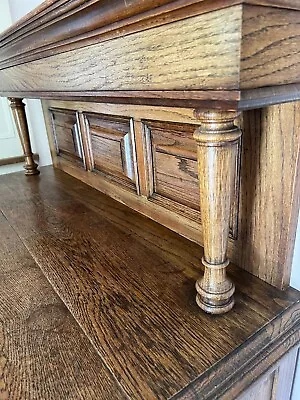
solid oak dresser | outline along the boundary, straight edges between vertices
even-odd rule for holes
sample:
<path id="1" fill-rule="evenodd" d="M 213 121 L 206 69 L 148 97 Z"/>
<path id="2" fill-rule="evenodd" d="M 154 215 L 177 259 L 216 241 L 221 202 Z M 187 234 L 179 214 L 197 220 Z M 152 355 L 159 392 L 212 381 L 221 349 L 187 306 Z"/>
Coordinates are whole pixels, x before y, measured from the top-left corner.
<path id="1" fill-rule="evenodd" d="M 209 314 L 224 314 L 234 307 L 235 283 L 225 275 L 229 261 L 280 290 L 286 289 L 289 284 L 299 203 L 300 89 L 300 5 L 298 0 L 101 0 L 48 0 L 0 35 L 0 95 L 9 98 L 14 117 L 24 150 L 26 175 L 35 175 L 39 173 L 32 154 L 23 98 L 38 98 L 42 101 L 54 166 L 90 185 L 111 197 L 202 246 L 204 252 L 195 291 L 198 307 Z M 299 335 L 296 331 L 294 342 L 286 350 L 298 345 Z M 294 323 L 299 324 L 299 311 Z"/>

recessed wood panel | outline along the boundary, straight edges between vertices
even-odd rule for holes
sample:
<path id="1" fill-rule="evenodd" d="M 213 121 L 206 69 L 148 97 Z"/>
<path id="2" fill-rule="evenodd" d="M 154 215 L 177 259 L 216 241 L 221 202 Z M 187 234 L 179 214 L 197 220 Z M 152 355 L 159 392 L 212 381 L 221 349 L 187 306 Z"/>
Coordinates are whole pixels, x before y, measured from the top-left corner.
<path id="1" fill-rule="evenodd" d="M 75 111 L 66 110 L 62 110 L 50 109 L 52 124 L 52 128 L 56 150 L 57 155 L 64 158 L 68 159 L 70 161 L 78 163 L 83 165 L 83 154 L 81 137 L 79 125 L 77 124 L 76 113 Z"/>
<path id="2" fill-rule="evenodd" d="M 148 122 L 145 127 L 148 135 L 150 136 L 152 150 L 153 164 L 153 177 L 154 183 L 153 192 L 164 196 L 191 208 L 199 211 L 199 191 L 197 165 L 197 150 L 196 143 L 192 137 L 193 132 L 195 129 L 195 125 L 185 125 L 155 122 L 155 123 Z"/>
<path id="3" fill-rule="evenodd" d="M 133 134 L 130 119 L 126 118 L 109 116 L 97 114 L 86 114 L 85 118 L 90 146 L 92 162 L 92 169 L 105 175 L 109 178 L 136 191 L 137 189 L 137 175 L 135 159 L 135 148 Z"/>
<path id="4" fill-rule="evenodd" d="M 148 157 L 152 158 L 152 162 L 148 164 L 150 180 L 152 181 L 149 200 L 154 201 L 174 212 L 201 223 L 200 205 L 199 198 L 200 196 L 198 178 L 197 159 L 197 143 L 192 137 L 197 125 L 189 124 L 183 124 L 154 121 L 144 121 L 144 133 L 146 138 Z M 239 160 L 237 160 L 236 167 L 236 175 L 235 196 L 231 214 L 230 231 L 230 235 L 233 239 L 237 237 L 238 192 L 239 188 Z"/>
<path id="5" fill-rule="evenodd" d="M 173 155 L 158 151 L 155 155 L 155 192 L 173 200 L 181 203 L 195 210 L 199 211 L 199 188 L 196 161 L 189 158 L 181 157 L 178 155 Z"/>
<path id="6" fill-rule="evenodd" d="M 291 400 L 292 391 L 298 352 L 297 345 L 290 351 L 261 376 L 236 398 L 236 400 L 287 400 Z"/>

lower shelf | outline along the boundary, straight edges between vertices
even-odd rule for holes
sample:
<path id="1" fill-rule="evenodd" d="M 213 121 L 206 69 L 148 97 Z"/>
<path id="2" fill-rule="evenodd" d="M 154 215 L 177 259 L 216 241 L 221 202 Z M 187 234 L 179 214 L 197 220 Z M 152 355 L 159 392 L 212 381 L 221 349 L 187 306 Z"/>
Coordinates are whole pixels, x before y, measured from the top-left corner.
<path id="1" fill-rule="evenodd" d="M 231 264 L 229 271 L 237 286 L 236 307 L 228 314 L 216 317 L 204 314 L 196 305 L 194 283 L 200 273 L 200 259 L 203 251 L 199 246 L 185 239 L 60 171 L 48 167 L 41 170 L 41 176 L 28 180 L 21 173 L 1 178 L 0 193 L 0 208 L 48 279 L 90 340 L 103 360 L 131 399 L 198 399 L 233 399 L 292 348 L 298 344 L 299 338 L 300 319 L 299 292 L 292 289 L 283 292 L 274 288 Z"/>

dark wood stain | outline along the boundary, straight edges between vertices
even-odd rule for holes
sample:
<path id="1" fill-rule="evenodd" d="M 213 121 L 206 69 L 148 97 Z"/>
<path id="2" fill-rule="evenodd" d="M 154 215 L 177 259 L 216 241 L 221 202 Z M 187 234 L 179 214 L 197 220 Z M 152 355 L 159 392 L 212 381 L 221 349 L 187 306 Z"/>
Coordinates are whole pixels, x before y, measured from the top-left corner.
<path id="1" fill-rule="evenodd" d="M 283 289 L 289 282 L 296 214 L 299 209 L 299 186 L 296 182 L 298 157 L 297 134 L 299 103 L 246 112 L 240 121 L 244 128 L 243 146 L 252 150 L 239 157 L 241 129 L 233 125 L 239 110 L 299 99 L 299 2 L 295 0 L 48 0 L 0 35 L 0 95 L 11 95 L 11 105 L 26 159 L 26 175 L 40 174 L 33 158 L 22 96 L 60 99 L 69 108 L 68 100 L 85 99 L 98 103 L 90 109 L 75 107 L 65 115 L 46 111 L 47 126 L 52 126 L 57 143 L 49 134 L 54 165 L 77 177 L 161 223 L 205 246 L 203 263 L 206 272 L 201 279 L 202 249 L 60 172 L 45 167 L 42 178 L 17 174 L 0 179 L 1 273 L 0 292 L 3 298 L 0 302 L 0 399 L 78 399 L 234 399 L 253 383 L 267 374 L 274 395 L 287 394 L 292 381 L 293 365 L 289 369 L 288 383 L 281 388 L 278 364 L 286 377 L 284 355 L 295 359 L 300 340 L 300 293 L 289 288 L 284 293 L 252 276 L 250 272 Z M 166 130 L 137 109 L 145 105 L 194 108 L 194 118 L 189 109 L 177 111 L 184 120 L 199 125 L 196 130 L 177 132 L 173 124 Z M 236 283 L 235 308 L 230 314 L 214 316 L 201 313 L 195 302 L 195 280 L 198 305 L 204 310 L 217 314 L 231 310 L 234 287 L 224 273 L 227 262 L 227 244 L 229 258 L 249 271 L 242 271 L 232 264 L 227 268 L 230 278 Z M 115 116 L 96 116 L 100 102 L 111 102 L 106 108 L 108 114 L 119 107 Z M 147 110 L 158 121 L 161 109 Z M 135 116 L 122 113 L 129 104 Z M 163 121 L 174 112 L 162 111 Z M 229 224 L 232 238 L 228 246 Z M 243 171 L 239 180 L 240 158 Z M 201 226 L 200 219 L 198 191 L 200 196 Z M 235 245 L 242 247 L 236 255 Z"/>
<path id="2" fill-rule="evenodd" d="M 229 271 L 237 285 L 236 306 L 232 312 L 223 316 L 213 317 L 200 312 L 194 300 L 195 293 L 194 282 L 198 275 L 202 251 L 200 247 L 140 215 L 65 174 L 51 168 L 42 168 L 42 176 L 35 179 L 27 178 L 20 174 L 0 177 L 0 209 L 90 340 L 100 356 L 131 399 L 165 399 L 170 397 L 196 399 L 200 393 L 203 399 L 216 398 L 216 386 L 221 398 L 230 398 L 227 393 L 238 393 L 275 360 L 299 341 L 298 325 L 299 321 L 299 293 L 291 288 L 283 293 L 231 264 Z M 58 311 L 64 306 L 48 301 L 42 318 L 40 309 L 34 310 L 26 320 L 28 326 L 35 327 L 35 332 L 48 332 L 49 316 L 54 329 L 59 330 L 66 323 Z M 258 359 L 261 360 L 262 369 L 251 374 L 245 372 L 252 370 Z M 69 336 L 70 349 L 74 348 L 77 335 L 72 332 Z M 99 373 L 93 385 L 104 384 Z M 244 378 L 240 379 L 239 370 L 245 371 Z M 87 394 L 85 398 L 105 398 Z M 89 352 L 84 345 L 80 344 L 84 353 Z M 232 389 L 236 381 L 240 382 L 237 389 Z M 266 349 L 273 349 L 271 357 Z"/>

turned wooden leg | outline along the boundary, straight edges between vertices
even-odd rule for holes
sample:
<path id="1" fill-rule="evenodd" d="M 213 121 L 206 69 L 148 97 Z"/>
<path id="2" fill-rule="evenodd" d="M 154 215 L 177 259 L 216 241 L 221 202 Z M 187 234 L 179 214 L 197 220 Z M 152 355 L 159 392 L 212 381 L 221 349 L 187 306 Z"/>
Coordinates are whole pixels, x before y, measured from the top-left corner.
<path id="1" fill-rule="evenodd" d="M 26 171 L 25 170 L 25 175 L 36 175 L 41 172 L 37 169 L 38 165 L 34 162 L 33 157 L 30 140 L 28 126 L 25 111 L 25 105 L 21 99 L 17 98 L 9 98 L 10 106 L 11 107 L 14 120 L 20 139 L 22 146 L 25 158 L 25 163 L 24 167 Z"/>
<path id="2" fill-rule="evenodd" d="M 226 254 L 227 250 L 229 230 L 230 212 L 234 189 L 235 170 L 238 142 L 242 131 L 234 125 L 234 119 L 239 115 L 235 112 L 211 111 L 196 111 L 195 115 L 201 124 L 194 134 L 198 147 L 198 165 L 200 192 L 200 206 L 203 230 L 204 250 L 204 256 L 202 260 L 204 267 L 204 276 L 196 282 L 197 295 L 196 300 L 200 308 L 209 313 L 216 314 L 221 314 L 230 310 L 234 304 L 233 294 L 235 290 L 234 284 L 226 277 L 226 268 L 229 263 Z"/>

